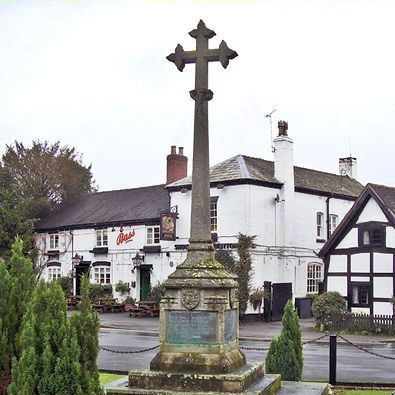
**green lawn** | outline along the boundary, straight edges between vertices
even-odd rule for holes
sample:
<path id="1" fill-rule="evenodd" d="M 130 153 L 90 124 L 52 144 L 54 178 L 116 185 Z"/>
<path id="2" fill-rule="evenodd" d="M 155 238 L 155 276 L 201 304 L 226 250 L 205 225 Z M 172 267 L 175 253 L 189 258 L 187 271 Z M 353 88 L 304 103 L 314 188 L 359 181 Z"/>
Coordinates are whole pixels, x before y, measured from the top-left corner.
<path id="1" fill-rule="evenodd" d="M 126 376 L 127 375 L 122 375 L 106 373 L 100 373 L 100 381 L 101 385 L 103 385 L 114 381 Z"/>
<path id="2" fill-rule="evenodd" d="M 384 391 L 378 390 L 342 390 L 339 392 L 336 391 L 336 394 L 341 395 L 384 395 L 384 394 L 388 395 L 392 394 L 392 391 L 390 390 L 382 390 Z"/>

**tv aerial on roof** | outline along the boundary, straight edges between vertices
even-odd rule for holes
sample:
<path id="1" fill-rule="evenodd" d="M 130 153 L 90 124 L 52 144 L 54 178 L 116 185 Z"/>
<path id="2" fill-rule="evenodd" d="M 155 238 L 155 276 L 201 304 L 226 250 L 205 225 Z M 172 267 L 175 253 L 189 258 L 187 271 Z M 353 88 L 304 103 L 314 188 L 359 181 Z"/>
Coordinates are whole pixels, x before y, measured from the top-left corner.
<path id="1" fill-rule="evenodd" d="M 265 115 L 265 118 L 270 118 L 270 124 L 271 140 L 271 149 L 273 153 L 275 151 L 273 143 L 272 128 L 272 114 L 277 110 L 275 109 L 269 113 Z"/>

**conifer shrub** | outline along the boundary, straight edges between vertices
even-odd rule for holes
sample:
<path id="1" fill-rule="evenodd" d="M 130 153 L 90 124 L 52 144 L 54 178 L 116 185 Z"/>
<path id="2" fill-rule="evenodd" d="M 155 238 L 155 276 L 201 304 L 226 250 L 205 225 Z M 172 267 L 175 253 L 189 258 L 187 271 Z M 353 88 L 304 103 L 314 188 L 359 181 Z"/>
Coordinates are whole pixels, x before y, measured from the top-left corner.
<path id="1" fill-rule="evenodd" d="M 282 327 L 280 335 L 272 341 L 266 358 L 266 372 L 281 374 L 282 380 L 296 381 L 300 381 L 302 376 L 303 368 L 303 360 L 301 336 L 301 332 L 298 317 L 294 309 L 292 301 L 290 299 L 285 306 L 282 321 Z"/>
<path id="2" fill-rule="evenodd" d="M 23 321 L 21 334 L 19 339 L 20 351 L 20 358 L 13 357 L 12 370 L 12 380 L 8 390 L 10 395 L 46 394 L 82 394 L 81 387 L 79 383 L 80 377 L 80 348 L 78 344 L 76 332 L 66 314 L 66 304 L 63 291 L 58 283 L 54 282 L 49 284 L 42 282 L 34 290 L 32 298 L 27 307 Z"/>
<path id="3" fill-rule="evenodd" d="M 80 313 L 73 313 L 71 320 L 72 324 L 77 334 L 77 339 L 80 350 L 80 356 L 79 360 L 80 366 L 80 376 L 79 381 L 83 394 L 104 394 L 100 382 L 100 378 L 97 363 L 97 358 L 99 351 L 99 345 L 98 334 L 100 322 L 98 314 L 92 310 L 90 299 L 90 287 L 91 285 L 87 276 L 83 276 L 81 284 L 81 301 L 79 305 Z"/>
<path id="4" fill-rule="evenodd" d="M 13 357 L 20 358 L 19 338 L 22 326 L 22 318 L 25 312 L 33 291 L 35 279 L 32 262 L 24 253 L 24 243 L 18 236 L 12 246 L 10 258 L 6 261 L 0 259 L 0 391 L 5 393 L 11 378 L 11 365 Z"/>
<path id="5" fill-rule="evenodd" d="M 321 330 L 325 330 L 329 329 L 331 324 L 330 320 L 330 316 L 335 313 L 344 314 L 348 314 L 347 306 L 346 302 L 339 292 L 332 292 L 325 292 L 317 296 L 314 301 L 312 305 L 312 310 L 313 316 L 315 320 L 315 325 L 317 329 Z"/>

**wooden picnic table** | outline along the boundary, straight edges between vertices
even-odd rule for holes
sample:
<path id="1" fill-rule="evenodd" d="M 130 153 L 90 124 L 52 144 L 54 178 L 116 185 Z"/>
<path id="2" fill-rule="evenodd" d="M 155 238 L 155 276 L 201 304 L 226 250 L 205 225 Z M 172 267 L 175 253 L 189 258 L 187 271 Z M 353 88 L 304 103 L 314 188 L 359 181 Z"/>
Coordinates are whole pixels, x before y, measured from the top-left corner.
<path id="1" fill-rule="evenodd" d="M 140 317 L 149 315 L 150 317 L 159 316 L 159 307 L 157 302 L 155 301 L 138 301 L 137 303 L 137 307 L 132 308 L 129 313 L 130 317 Z"/>

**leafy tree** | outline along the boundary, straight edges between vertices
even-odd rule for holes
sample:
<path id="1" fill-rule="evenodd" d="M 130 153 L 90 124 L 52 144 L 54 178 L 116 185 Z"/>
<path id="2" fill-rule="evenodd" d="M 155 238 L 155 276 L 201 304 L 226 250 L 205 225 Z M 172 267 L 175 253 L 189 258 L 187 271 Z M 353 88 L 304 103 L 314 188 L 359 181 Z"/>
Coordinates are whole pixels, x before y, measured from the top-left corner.
<path id="1" fill-rule="evenodd" d="M 76 332 L 66 314 L 66 304 L 63 291 L 57 282 L 49 283 L 41 282 L 34 290 L 33 295 L 24 317 L 20 339 L 20 347 L 21 351 L 19 360 L 15 357 L 13 358 L 12 379 L 9 389 L 9 395 L 52 394 L 82 394 L 81 387 L 79 383 L 80 373 L 80 349 L 78 345 Z"/>
<path id="2" fill-rule="evenodd" d="M 11 257 L 8 262 L 0 259 L 0 382 L 3 382 L 3 387 L 8 384 L 11 367 L 11 361 L 13 357 L 20 357 L 19 337 L 22 327 L 22 318 L 26 310 L 26 307 L 31 298 L 34 285 L 35 277 L 31 260 L 25 256 L 23 251 L 24 245 L 21 239 L 17 238 L 11 249 Z"/>
<path id="3" fill-rule="evenodd" d="M 345 300 L 339 292 L 325 292 L 317 296 L 314 300 L 312 307 L 312 312 L 315 319 L 315 324 L 317 328 L 325 331 L 330 324 L 330 318 L 331 314 L 339 313 L 340 314 L 345 314 L 348 312 L 347 305 Z"/>
<path id="4" fill-rule="evenodd" d="M 32 241 L 34 220 L 29 217 L 30 200 L 25 198 L 22 189 L 12 178 L 8 170 L 0 167 L 0 256 L 7 258 L 10 255 L 12 243 L 15 241 L 15 237 L 19 235 L 25 242 L 25 248 L 29 251 L 32 247 Z"/>
<path id="5" fill-rule="evenodd" d="M 89 294 L 90 294 L 90 286 L 89 279 L 85 276 L 82 277 L 81 292 L 80 313 L 72 315 L 72 324 L 76 331 L 78 343 L 81 351 L 79 360 L 81 368 L 79 382 L 81 386 L 81 389 L 84 394 L 104 394 L 100 383 L 98 367 L 96 362 L 99 350 L 98 332 L 99 330 L 99 318 L 97 313 L 92 310 Z"/>
<path id="6" fill-rule="evenodd" d="M 278 338 L 272 341 L 266 358 L 266 369 L 267 373 L 280 373 L 283 380 L 300 381 L 301 379 L 303 368 L 303 357 L 302 350 L 301 333 L 298 316 L 295 311 L 291 300 L 289 300 L 285 306 L 282 321 L 282 329 Z"/>
<path id="7" fill-rule="evenodd" d="M 41 218 L 46 215 L 54 208 L 65 201 L 93 191 L 94 187 L 92 177 L 91 166 L 85 167 L 82 163 L 82 157 L 73 147 L 61 146 L 59 141 L 51 145 L 46 141 L 42 142 L 38 140 L 32 142 L 32 147 L 27 147 L 22 143 L 15 141 L 14 145 L 8 145 L 2 159 L 4 168 L 8 170 L 12 178 L 22 190 L 26 199 L 30 198 L 30 218 Z"/>

